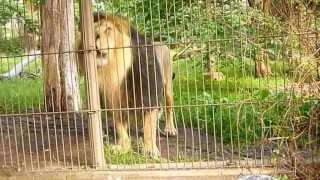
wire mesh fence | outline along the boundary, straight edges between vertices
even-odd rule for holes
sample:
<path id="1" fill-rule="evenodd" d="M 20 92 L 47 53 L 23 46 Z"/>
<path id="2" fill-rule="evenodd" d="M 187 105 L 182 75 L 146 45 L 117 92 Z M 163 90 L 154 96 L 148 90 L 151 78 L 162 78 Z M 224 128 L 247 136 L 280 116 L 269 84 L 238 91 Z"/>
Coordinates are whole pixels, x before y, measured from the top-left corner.
<path id="1" fill-rule="evenodd" d="M 129 1 L 92 1 L 94 47 L 83 44 L 91 39 L 83 33 L 87 22 L 80 12 L 79 2 L 61 2 L 53 12 L 47 2 L 27 0 L 21 1 L 3 0 L 0 5 L 0 165 L 5 168 L 9 167 L 33 171 L 45 169 L 90 169 L 94 161 L 91 129 L 93 121 L 88 121 L 93 114 L 101 115 L 101 126 L 98 130 L 104 137 L 98 140 L 104 145 L 100 149 L 106 164 L 103 169 L 123 170 L 130 169 L 166 169 L 252 167 L 279 167 L 287 170 L 297 178 L 319 178 L 319 69 L 319 2 L 314 0 L 304 1 L 265 0 L 259 1 L 188 1 L 184 0 L 164 1 L 135 0 Z M 96 79 L 101 108 L 95 110 L 89 109 L 92 98 L 89 74 Z M 95 57 L 95 62 L 86 60 L 90 54 Z M 96 66 L 96 70 L 88 69 L 90 62 Z"/>

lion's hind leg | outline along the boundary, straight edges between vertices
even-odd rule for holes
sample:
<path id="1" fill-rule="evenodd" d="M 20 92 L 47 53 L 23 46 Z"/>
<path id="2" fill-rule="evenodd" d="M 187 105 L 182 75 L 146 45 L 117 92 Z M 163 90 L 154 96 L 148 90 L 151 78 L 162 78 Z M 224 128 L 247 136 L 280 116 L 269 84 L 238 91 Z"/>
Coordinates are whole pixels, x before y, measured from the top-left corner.
<path id="1" fill-rule="evenodd" d="M 149 155 L 154 158 L 158 158 L 160 155 L 160 153 L 157 147 L 156 142 L 156 137 L 157 123 L 159 110 L 157 109 L 146 110 L 144 117 L 144 153 L 147 155 Z"/>
<path id="2" fill-rule="evenodd" d="M 176 130 L 175 125 L 173 117 L 173 94 L 172 90 L 171 85 L 167 83 L 165 86 L 165 90 L 166 106 L 166 113 L 165 122 L 166 120 L 165 126 L 165 130 L 164 128 L 165 133 L 169 136 L 176 136 L 177 134 L 177 128 Z"/>

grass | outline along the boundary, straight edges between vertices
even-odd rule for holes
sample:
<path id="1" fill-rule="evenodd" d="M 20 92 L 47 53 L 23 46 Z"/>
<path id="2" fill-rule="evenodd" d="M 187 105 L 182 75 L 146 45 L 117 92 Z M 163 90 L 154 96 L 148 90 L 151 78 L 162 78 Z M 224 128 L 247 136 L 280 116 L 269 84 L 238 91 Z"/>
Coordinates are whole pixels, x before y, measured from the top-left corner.
<path id="1" fill-rule="evenodd" d="M 19 78 L 21 77 L 17 77 L 9 80 L 0 80 L 0 113 L 14 113 L 23 112 L 32 109 L 40 109 L 43 105 L 44 100 L 43 99 L 43 93 L 42 78 L 37 78 L 33 79 L 25 77 Z M 0 75 L 7 72 L 14 68 L 16 64 L 20 63 L 22 59 L 21 57 L 11 58 L 4 58 L 5 56 L 0 57 Z M 41 65 L 40 58 L 36 60 L 31 62 L 25 66 L 23 72 L 29 74 L 39 74 L 39 69 L 41 69 Z M 83 80 L 80 81 L 81 89 L 81 94 L 84 98 L 84 93 Z"/>
<path id="2" fill-rule="evenodd" d="M 33 108 L 36 109 L 42 107 L 43 103 L 42 82 L 40 79 L 35 80 L 29 79 L 13 79 L 11 80 L 6 80 L 0 81 L 0 113 L 11 113 L 24 112 L 29 109 Z"/>
<path id="3" fill-rule="evenodd" d="M 43 105 L 42 79 L 37 79 L 21 78 L 17 77 L 9 80 L 0 80 L 0 113 L 11 113 L 24 112 L 30 109 L 40 109 Z M 22 61 L 22 57 L 10 58 L 4 58 L 6 57 L 1 55 L 0 62 L 0 74 L 8 72 L 14 68 L 16 64 L 20 63 Z M 37 69 L 41 68 L 40 60 L 38 59 L 25 66 L 23 72 L 31 74 L 38 74 Z"/>
<path id="4" fill-rule="evenodd" d="M 147 158 L 142 154 L 138 153 L 134 151 L 125 152 L 125 153 L 114 151 L 111 146 L 106 145 L 105 148 L 105 153 L 106 163 L 109 164 L 142 164 L 149 161 L 151 160 Z"/>

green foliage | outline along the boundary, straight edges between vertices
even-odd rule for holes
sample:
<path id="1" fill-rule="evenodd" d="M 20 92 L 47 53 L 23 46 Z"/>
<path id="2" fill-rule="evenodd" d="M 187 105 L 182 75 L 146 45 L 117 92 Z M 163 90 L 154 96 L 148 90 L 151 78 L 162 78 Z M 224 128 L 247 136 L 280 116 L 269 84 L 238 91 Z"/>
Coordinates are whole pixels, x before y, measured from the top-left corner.
<path id="1" fill-rule="evenodd" d="M 0 10 L 0 25 L 2 26 L 4 25 L 14 18 L 24 23 L 24 27 L 26 32 L 36 32 L 38 29 L 38 23 L 36 20 L 36 18 L 34 18 L 29 14 L 27 12 L 23 4 L 18 2 L 18 1 L 5 0 L 1 0 L 0 5 L 1 3 Z"/>
<path id="2" fill-rule="evenodd" d="M 286 28 L 282 26 L 280 21 L 271 16 L 267 16 L 255 9 L 247 9 L 240 2 L 218 1 L 216 3 L 210 2 L 178 0 L 172 1 L 164 1 L 134 0 L 126 1 L 122 0 L 118 1 L 113 0 L 107 2 L 100 0 L 95 3 L 95 10 L 121 15 L 129 18 L 134 26 L 149 37 L 169 43 L 177 43 L 194 42 L 197 46 L 205 43 L 210 42 L 212 50 L 217 52 L 222 51 L 232 52 L 234 56 L 238 58 L 243 57 L 253 58 L 255 54 L 259 52 L 260 49 L 264 49 L 274 58 L 278 57 L 281 53 L 281 48 L 286 45 L 284 38 L 275 38 L 267 39 L 263 37 L 272 36 L 285 36 L 286 32 Z M 247 37 L 262 37 L 260 38 L 250 39 Z M 224 45 L 219 43 L 224 41 Z"/>
<path id="3" fill-rule="evenodd" d="M 200 60 L 191 60 L 187 62 L 174 63 L 174 68 L 177 75 L 174 81 L 174 89 L 175 105 L 183 107 L 175 109 L 175 116 L 178 121 L 178 127 L 188 127 L 199 128 L 218 138 L 225 143 L 233 143 L 238 142 L 242 144 L 252 144 L 259 141 L 264 137 L 290 136 L 294 127 L 290 126 L 290 121 L 294 118 L 287 115 L 290 114 L 296 118 L 300 118 L 301 121 L 307 121 L 308 113 L 317 101 L 315 101 L 311 98 L 307 99 L 303 97 L 295 96 L 289 92 L 278 91 L 275 89 L 285 83 L 290 83 L 290 79 L 286 79 L 286 76 L 282 75 L 283 71 L 283 66 L 276 67 L 274 72 L 279 77 L 272 77 L 268 79 L 254 79 L 252 75 L 241 72 L 241 65 L 245 67 L 247 73 L 254 65 L 247 64 L 243 65 L 240 61 L 236 60 L 232 62 L 222 61 L 219 69 L 227 78 L 221 82 L 205 80 L 201 77 L 202 72 L 201 67 L 194 63 Z"/>
<path id="4" fill-rule="evenodd" d="M 198 4 L 198 2 L 178 0 L 174 1 L 159 1 L 137 0 L 126 1 L 122 0 L 120 1 L 112 1 L 107 3 L 103 1 L 97 1 L 96 6 L 96 11 L 107 11 L 108 13 L 117 14 L 130 18 L 133 23 L 140 31 L 145 32 L 147 36 L 157 39 L 161 38 L 169 42 L 176 42 L 179 40 L 186 40 L 204 33 L 201 31 L 207 31 L 206 34 L 210 31 L 215 31 L 215 24 L 198 18 L 207 17 L 205 10 L 203 12 L 204 4 Z M 199 22 L 199 26 L 195 27 L 194 21 Z"/>
<path id="5" fill-rule="evenodd" d="M 20 38 L 12 38 L 8 39 L 2 38 L 0 36 L 0 52 L 5 54 L 8 55 L 12 55 L 21 54 L 23 51 L 23 43 L 22 43 Z M 0 64 L 0 65 L 4 65 L 2 64 Z"/>
<path id="6" fill-rule="evenodd" d="M 278 94 L 271 94 L 271 92 L 266 90 L 262 91 L 255 91 L 252 97 L 245 100 L 235 102 L 224 96 L 218 99 L 211 95 L 212 92 L 204 92 L 196 97 L 192 91 L 191 97 L 191 101 L 184 105 L 187 107 L 176 110 L 176 118 L 179 119 L 179 127 L 188 127 L 199 128 L 206 131 L 213 136 L 217 136 L 226 143 L 231 143 L 238 142 L 242 144 L 252 144 L 255 142 L 259 141 L 264 137 L 276 137 L 291 136 L 292 128 L 290 125 L 290 117 L 287 117 L 288 109 L 290 109 L 290 114 L 294 114 L 297 117 L 301 117 L 302 122 L 307 120 L 307 114 L 316 102 L 309 100 L 304 100 L 301 98 L 293 98 L 287 94 L 282 93 Z M 197 107 L 189 108 L 188 105 L 198 105 Z M 289 101 L 293 103 L 295 108 L 292 109 L 292 105 Z M 238 96 L 243 96 L 242 94 L 238 94 Z"/>
<path id="7" fill-rule="evenodd" d="M 23 33 L 32 32 L 39 33 L 37 18 L 31 16 L 25 9 L 24 4 L 17 2 L 19 1 L 4 0 L 0 0 L 0 27 L 1 25 L 0 31 L 1 35 L 0 36 L 0 50 L 1 54 L 12 55 L 21 54 L 23 51 L 24 42 L 23 39 Z M 19 28 L 14 26 L 10 27 L 5 27 L 7 23 L 13 23 L 16 22 L 23 25 L 23 28 L 19 29 L 15 29 L 13 28 Z M 19 32 L 18 34 L 14 34 L 13 31 Z"/>

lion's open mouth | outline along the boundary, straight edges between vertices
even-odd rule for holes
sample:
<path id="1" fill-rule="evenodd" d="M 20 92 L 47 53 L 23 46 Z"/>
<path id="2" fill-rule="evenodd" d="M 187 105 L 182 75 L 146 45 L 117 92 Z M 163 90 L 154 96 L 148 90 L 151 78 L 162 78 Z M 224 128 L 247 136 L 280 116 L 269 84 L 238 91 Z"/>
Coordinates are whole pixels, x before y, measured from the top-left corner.
<path id="1" fill-rule="evenodd" d="M 107 58 L 99 57 L 98 55 L 97 60 L 97 66 L 100 67 L 104 66 L 108 64 L 108 62 Z"/>
<path id="2" fill-rule="evenodd" d="M 97 66 L 100 67 L 106 65 L 108 61 L 107 60 L 107 53 L 104 52 L 100 50 L 96 50 Z"/>
<path id="3" fill-rule="evenodd" d="M 102 50 L 96 50 L 97 56 L 104 57 L 106 56 L 106 52 L 105 54 Z"/>

